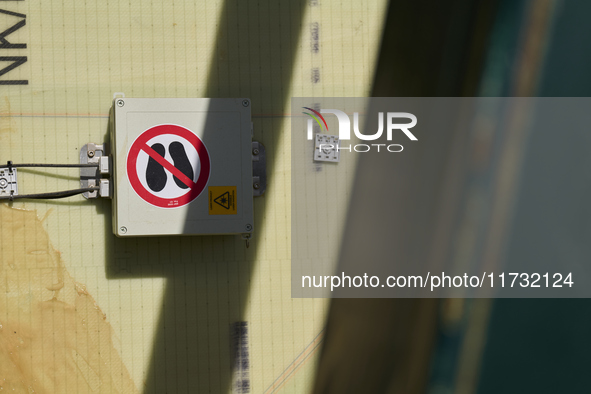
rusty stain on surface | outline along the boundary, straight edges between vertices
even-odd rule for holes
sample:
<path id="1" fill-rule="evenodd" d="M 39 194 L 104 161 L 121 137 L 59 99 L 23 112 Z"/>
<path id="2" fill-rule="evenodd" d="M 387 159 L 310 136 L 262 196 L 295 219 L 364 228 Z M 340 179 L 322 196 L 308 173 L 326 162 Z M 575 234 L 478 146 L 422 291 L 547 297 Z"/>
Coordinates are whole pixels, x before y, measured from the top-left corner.
<path id="1" fill-rule="evenodd" d="M 8 115 L 12 114 L 11 113 L 11 106 L 9 98 L 5 95 L 3 102 L 0 99 L 0 133 L 8 133 L 14 131 L 14 119 Z"/>
<path id="2" fill-rule="evenodd" d="M 111 325 L 107 322 L 106 317 L 84 286 L 73 279 L 65 268 L 59 252 L 53 248 L 48 235 L 34 211 L 14 209 L 0 203 L 0 392 L 33 393 L 134 393 L 138 392 L 113 343 Z"/>

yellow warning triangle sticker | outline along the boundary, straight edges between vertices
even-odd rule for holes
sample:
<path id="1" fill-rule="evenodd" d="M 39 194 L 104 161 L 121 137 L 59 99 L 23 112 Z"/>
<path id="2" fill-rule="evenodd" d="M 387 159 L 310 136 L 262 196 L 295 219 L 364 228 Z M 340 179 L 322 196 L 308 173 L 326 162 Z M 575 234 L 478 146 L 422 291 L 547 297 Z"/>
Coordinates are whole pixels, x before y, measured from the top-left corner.
<path id="1" fill-rule="evenodd" d="M 237 210 L 236 202 L 237 200 L 237 186 L 208 186 L 209 202 L 208 200 L 209 215 L 237 215 Z"/>

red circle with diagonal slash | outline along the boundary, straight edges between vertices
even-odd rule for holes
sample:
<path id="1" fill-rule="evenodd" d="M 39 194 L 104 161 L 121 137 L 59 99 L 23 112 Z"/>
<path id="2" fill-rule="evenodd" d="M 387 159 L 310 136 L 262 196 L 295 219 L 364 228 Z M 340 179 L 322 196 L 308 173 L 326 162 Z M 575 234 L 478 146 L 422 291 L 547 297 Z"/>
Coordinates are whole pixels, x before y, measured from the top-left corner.
<path id="1" fill-rule="evenodd" d="M 155 126 L 148 129 L 138 136 L 131 146 L 127 156 L 127 173 L 130 184 L 136 193 L 145 201 L 155 206 L 163 208 L 175 208 L 183 206 L 189 203 L 199 196 L 206 186 L 210 175 L 210 158 L 206 147 L 199 137 L 191 131 L 181 126 L 169 124 Z M 136 162 L 141 151 L 143 151 L 155 160 L 189 187 L 187 193 L 175 198 L 164 198 L 156 196 L 141 183 L 137 173 Z M 147 143 L 151 139 L 161 135 L 169 135 L 182 137 L 190 143 L 196 149 L 201 165 L 197 181 L 191 180 L 179 170 L 174 167 L 170 162 L 149 147 Z"/>

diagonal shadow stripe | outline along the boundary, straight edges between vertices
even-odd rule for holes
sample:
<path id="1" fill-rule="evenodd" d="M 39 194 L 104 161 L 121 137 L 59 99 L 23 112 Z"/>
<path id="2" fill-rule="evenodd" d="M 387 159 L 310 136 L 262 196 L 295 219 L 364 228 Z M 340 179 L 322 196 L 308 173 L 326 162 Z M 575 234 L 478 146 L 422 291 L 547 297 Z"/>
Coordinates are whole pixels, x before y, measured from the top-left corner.
<path id="1" fill-rule="evenodd" d="M 260 246 L 256 234 L 264 225 L 266 197 L 255 200 L 255 235 L 248 250 L 238 236 L 216 236 L 181 238 L 152 238 L 149 243 L 174 244 L 181 248 L 172 252 L 184 260 L 190 258 L 194 265 L 169 265 L 167 261 L 173 262 L 172 258 L 163 255 L 162 263 L 149 269 L 130 267 L 123 271 L 115 259 L 111 259 L 110 277 L 166 277 L 167 283 L 144 388 L 146 393 L 183 392 L 205 392 L 228 393 L 232 386 L 232 370 L 234 363 L 230 346 L 230 324 L 245 320 L 245 306 L 249 291 L 255 256 Z M 262 0 L 255 3 L 236 0 L 225 0 L 219 21 L 215 47 L 209 63 L 208 84 L 204 92 L 195 91 L 195 97 L 242 97 L 251 99 L 252 113 L 282 114 L 289 99 L 289 89 L 302 28 L 303 15 L 307 2 L 303 0 L 291 1 Z M 276 148 L 273 142 L 278 140 L 277 129 L 271 122 L 281 121 L 282 117 L 269 120 L 254 116 L 254 137 L 267 145 L 267 173 L 272 175 Z M 118 239 L 114 241 L 115 255 L 141 256 L 143 240 Z M 178 292 L 187 281 L 187 272 L 195 273 L 198 283 L 204 283 L 201 288 Z M 218 283 L 233 283 L 232 289 L 206 281 L 210 271 L 215 269 Z M 196 312 L 191 305 L 198 305 L 202 302 L 196 294 L 205 294 L 207 309 Z M 195 332 L 188 332 L 186 328 L 193 315 L 198 320 L 189 324 L 198 328 Z M 221 252 L 212 255 L 208 252 L 212 246 Z M 206 120 L 205 134 L 213 132 Z M 190 204 L 187 217 L 191 217 L 193 208 Z"/>

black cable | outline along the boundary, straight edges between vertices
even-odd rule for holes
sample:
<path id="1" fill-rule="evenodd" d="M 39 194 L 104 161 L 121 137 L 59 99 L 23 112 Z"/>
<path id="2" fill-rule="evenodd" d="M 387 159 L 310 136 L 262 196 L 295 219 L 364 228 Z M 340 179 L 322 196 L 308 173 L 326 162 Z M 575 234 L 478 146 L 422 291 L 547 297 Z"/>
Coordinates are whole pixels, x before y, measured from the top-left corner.
<path id="1" fill-rule="evenodd" d="M 16 195 L 4 196 L 0 196 L 0 200 L 8 200 L 12 201 L 16 199 L 56 199 L 69 197 L 87 192 L 92 192 L 100 189 L 96 186 L 94 187 L 82 188 L 62 191 L 56 192 L 42 193 L 34 194 Z"/>
<path id="2" fill-rule="evenodd" d="M 87 192 L 92 192 L 100 189 L 96 187 L 91 187 L 54 192 L 18 195 L 0 196 L 0 200 L 8 200 L 12 201 L 16 199 L 56 199 L 69 197 Z M 75 164 L 41 164 L 37 163 L 21 164 L 13 164 L 12 161 L 8 161 L 6 165 L 0 165 L 0 169 L 7 168 L 12 172 L 12 168 L 35 167 L 72 168 L 98 167 L 99 163 Z"/>
<path id="3" fill-rule="evenodd" d="M 10 164 L 0 165 L 0 168 L 12 168 L 33 167 L 37 167 L 70 168 L 78 168 L 93 167 L 97 167 L 100 165 L 97 163 L 89 163 L 87 164 Z"/>

